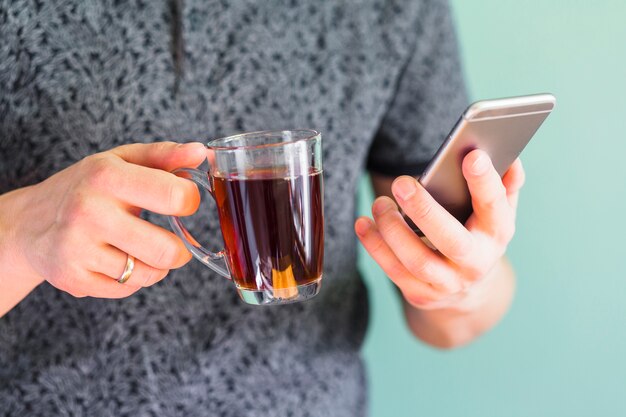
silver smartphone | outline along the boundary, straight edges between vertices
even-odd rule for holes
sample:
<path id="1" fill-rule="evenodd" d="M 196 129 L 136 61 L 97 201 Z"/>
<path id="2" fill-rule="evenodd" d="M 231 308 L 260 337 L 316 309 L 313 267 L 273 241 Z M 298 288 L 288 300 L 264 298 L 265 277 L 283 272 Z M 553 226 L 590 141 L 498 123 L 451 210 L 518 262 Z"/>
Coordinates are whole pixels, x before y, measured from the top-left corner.
<path id="1" fill-rule="evenodd" d="M 502 176 L 516 159 L 555 106 L 556 98 L 549 93 L 516 97 L 481 101 L 471 104 L 460 118 L 419 179 L 419 181 L 442 206 L 464 224 L 472 212 L 471 198 L 466 181 L 462 173 L 462 160 L 473 149 L 481 149 L 489 155 L 498 173 Z"/>

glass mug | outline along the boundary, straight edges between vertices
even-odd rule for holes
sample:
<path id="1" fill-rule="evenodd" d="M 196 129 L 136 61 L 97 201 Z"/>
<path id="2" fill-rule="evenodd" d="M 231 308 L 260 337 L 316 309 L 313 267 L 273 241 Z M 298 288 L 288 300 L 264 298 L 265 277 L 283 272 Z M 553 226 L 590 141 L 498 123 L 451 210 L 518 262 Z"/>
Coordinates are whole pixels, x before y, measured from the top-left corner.
<path id="1" fill-rule="evenodd" d="M 169 221 L 173 230 L 183 241 L 194 257 L 210 268 L 233 281 L 240 296 L 246 303 L 257 305 L 282 304 L 305 300 L 314 296 L 320 291 L 323 260 L 323 191 L 321 137 L 319 132 L 313 130 L 255 131 L 214 140 L 207 144 L 209 167 L 209 173 L 195 169 L 183 168 L 173 171 L 176 175 L 192 180 L 210 193 L 217 203 L 220 225 L 225 248 L 217 253 L 211 252 L 198 243 L 183 225 L 179 217 L 170 216 Z"/>

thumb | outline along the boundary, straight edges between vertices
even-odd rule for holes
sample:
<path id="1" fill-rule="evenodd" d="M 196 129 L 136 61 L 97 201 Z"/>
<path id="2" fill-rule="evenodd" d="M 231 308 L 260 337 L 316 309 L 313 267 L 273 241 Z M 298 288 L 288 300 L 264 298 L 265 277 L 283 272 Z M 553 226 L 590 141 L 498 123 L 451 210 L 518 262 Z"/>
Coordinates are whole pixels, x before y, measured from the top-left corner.
<path id="1" fill-rule="evenodd" d="M 193 142 L 182 144 L 168 141 L 149 144 L 137 143 L 119 146 L 111 150 L 112 153 L 130 163 L 147 167 L 171 171 L 177 168 L 184 167 L 196 167 L 202 163 L 207 157 L 207 150 L 206 146 L 198 142 Z"/>

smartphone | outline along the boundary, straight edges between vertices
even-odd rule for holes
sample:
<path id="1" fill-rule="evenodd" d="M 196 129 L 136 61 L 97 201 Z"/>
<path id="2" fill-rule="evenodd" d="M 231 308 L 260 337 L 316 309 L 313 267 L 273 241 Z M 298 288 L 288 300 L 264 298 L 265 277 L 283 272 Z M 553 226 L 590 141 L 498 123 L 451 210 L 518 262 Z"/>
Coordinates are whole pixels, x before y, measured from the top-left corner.
<path id="1" fill-rule="evenodd" d="M 419 179 L 419 181 L 440 204 L 462 223 L 464 224 L 472 212 L 471 198 L 466 181 L 462 173 L 462 161 L 469 152 L 475 149 L 481 149 L 489 155 L 498 173 L 503 176 L 554 108 L 556 100 L 552 94 L 537 94 L 517 97 L 480 101 L 471 104 L 462 115 Z"/>

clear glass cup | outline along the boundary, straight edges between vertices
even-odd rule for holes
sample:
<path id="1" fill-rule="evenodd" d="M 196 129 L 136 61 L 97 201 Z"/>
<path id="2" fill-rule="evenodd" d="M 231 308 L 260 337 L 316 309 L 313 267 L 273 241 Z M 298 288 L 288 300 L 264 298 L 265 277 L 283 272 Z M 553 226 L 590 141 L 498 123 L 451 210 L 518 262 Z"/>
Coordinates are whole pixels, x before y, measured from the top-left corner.
<path id="1" fill-rule="evenodd" d="M 214 140 L 207 144 L 209 172 L 186 168 L 175 170 L 175 174 L 190 179 L 210 193 L 217 203 L 220 224 L 225 246 L 224 250 L 214 253 L 206 249 L 195 240 L 178 217 L 172 216 L 168 219 L 174 231 L 183 241 L 194 257 L 210 268 L 233 281 L 240 296 L 246 303 L 258 305 L 281 304 L 305 300 L 316 295 L 321 287 L 323 259 L 323 188 L 321 134 L 313 130 L 256 131 Z"/>

